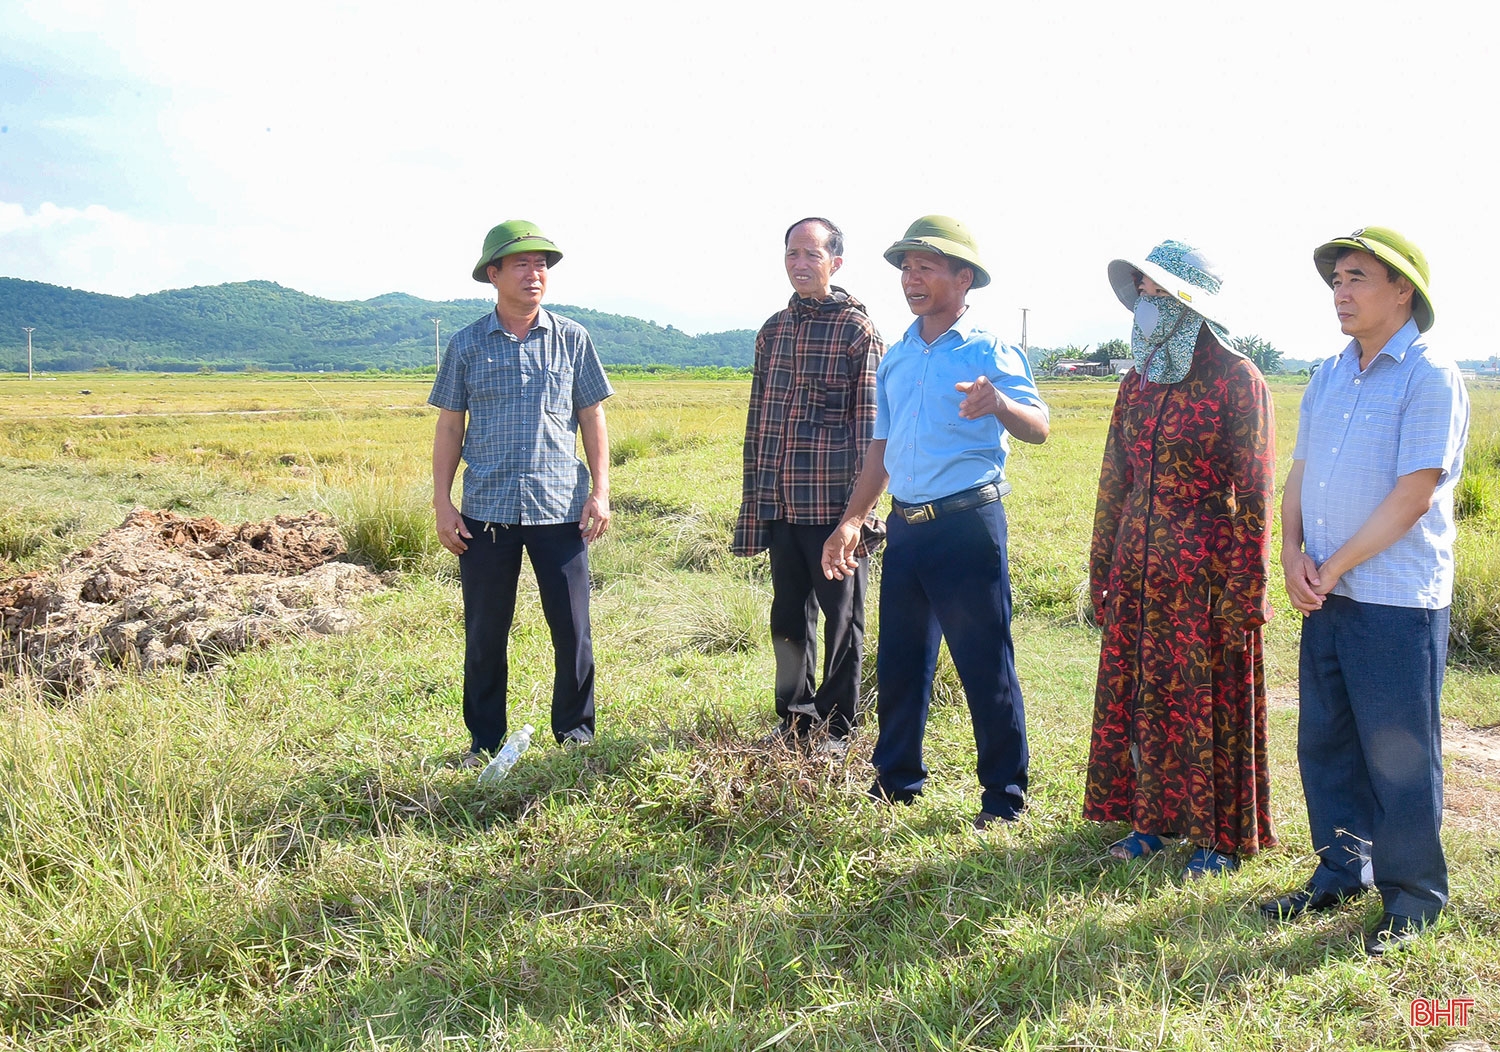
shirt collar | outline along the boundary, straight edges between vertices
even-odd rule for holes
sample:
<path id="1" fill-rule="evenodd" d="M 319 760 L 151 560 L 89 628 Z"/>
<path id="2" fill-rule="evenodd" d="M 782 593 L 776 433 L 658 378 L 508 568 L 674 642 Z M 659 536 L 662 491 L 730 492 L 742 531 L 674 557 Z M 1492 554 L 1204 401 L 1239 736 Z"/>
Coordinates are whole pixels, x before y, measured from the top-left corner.
<path id="1" fill-rule="evenodd" d="M 831 284 L 829 296 L 820 300 L 815 300 L 809 297 L 801 297 L 794 292 L 789 301 L 789 307 L 795 310 L 811 313 L 841 309 L 845 306 L 858 303 L 841 287 Z"/>
<path id="2" fill-rule="evenodd" d="M 930 343 L 923 341 L 921 335 L 921 326 L 923 319 L 916 317 L 906 331 L 905 336 L 928 346 L 934 346 L 945 338 L 950 333 L 954 333 L 962 344 L 977 333 L 990 331 L 981 322 L 979 313 L 972 305 L 968 305 L 964 311 L 951 326 Z"/>
<path id="3" fill-rule="evenodd" d="M 1420 336 L 1414 316 L 1408 320 L 1386 343 L 1375 356 L 1386 355 L 1398 363 L 1403 362 L 1407 352 Z M 1343 353 L 1357 362 L 1360 357 L 1360 347 L 1357 340 L 1351 340 Z"/>
<path id="4" fill-rule="evenodd" d="M 555 326 L 552 317 L 545 307 L 540 307 L 532 326 L 532 331 L 538 328 L 549 331 Z M 514 335 L 504 328 L 500 322 L 496 308 L 491 308 L 489 315 L 487 334 L 503 333 L 511 339 L 515 339 Z"/>

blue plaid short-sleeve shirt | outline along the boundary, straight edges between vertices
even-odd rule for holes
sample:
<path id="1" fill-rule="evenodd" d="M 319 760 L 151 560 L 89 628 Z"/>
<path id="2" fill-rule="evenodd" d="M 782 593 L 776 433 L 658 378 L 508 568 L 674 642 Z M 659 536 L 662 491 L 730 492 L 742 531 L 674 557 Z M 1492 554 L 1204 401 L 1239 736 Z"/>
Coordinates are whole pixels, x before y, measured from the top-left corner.
<path id="1" fill-rule="evenodd" d="M 541 308 L 530 332 L 522 341 L 503 328 L 494 310 L 452 336 L 428 400 L 435 407 L 468 413 L 462 455 L 465 463 L 461 510 L 466 517 L 494 523 L 547 524 L 578 520 L 589 491 L 589 471 L 577 452 L 577 409 L 592 406 L 613 394 L 587 330 L 575 322 Z"/>

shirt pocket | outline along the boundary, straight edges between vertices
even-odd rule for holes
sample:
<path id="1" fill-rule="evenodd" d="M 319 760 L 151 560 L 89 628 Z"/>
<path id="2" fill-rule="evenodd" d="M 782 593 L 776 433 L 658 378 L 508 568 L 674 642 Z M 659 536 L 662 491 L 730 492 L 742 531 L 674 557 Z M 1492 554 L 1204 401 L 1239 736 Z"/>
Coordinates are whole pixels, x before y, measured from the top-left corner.
<path id="1" fill-rule="evenodd" d="M 571 416 L 574 410 L 573 399 L 574 376 L 571 366 L 561 367 L 554 365 L 546 370 L 543 380 L 542 407 L 545 412 L 559 416 Z"/>
<path id="2" fill-rule="evenodd" d="M 816 385 L 809 389 L 808 412 L 807 418 L 810 424 L 821 427 L 838 427 L 846 424 L 851 402 L 851 392 L 849 384 L 844 380 Z"/>
<path id="3" fill-rule="evenodd" d="M 1399 411 L 1380 407 L 1357 408 L 1351 415 L 1350 427 L 1344 441 L 1350 445 L 1349 452 L 1359 451 L 1372 469 L 1389 468 L 1393 473 L 1396 467 L 1400 446 L 1401 415 Z"/>

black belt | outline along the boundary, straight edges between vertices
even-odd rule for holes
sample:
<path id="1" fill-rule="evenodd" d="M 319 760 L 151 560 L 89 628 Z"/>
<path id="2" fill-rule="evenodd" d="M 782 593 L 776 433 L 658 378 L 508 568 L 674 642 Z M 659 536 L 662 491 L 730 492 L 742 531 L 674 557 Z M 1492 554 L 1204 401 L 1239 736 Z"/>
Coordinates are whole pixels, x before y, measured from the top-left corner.
<path id="1" fill-rule="evenodd" d="M 909 524 L 918 524 L 927 522 L 941 516 L 977 508 L 1000 499 L 1012 490 L 1008 482 L 990 483 L 925 504 L 906 504 L 893 498 L 893 509 Z"/>

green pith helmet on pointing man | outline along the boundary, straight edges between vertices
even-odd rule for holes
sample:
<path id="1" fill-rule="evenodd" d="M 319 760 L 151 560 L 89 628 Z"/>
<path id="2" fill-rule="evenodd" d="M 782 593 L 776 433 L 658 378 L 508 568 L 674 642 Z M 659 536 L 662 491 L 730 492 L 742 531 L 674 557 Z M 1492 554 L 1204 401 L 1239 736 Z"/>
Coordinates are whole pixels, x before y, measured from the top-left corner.
<path id="1" fill-rule="evenodd" d="M 473 277 L 477 281 L 488 285 L 487 267 L 504 257 L 523 252 L 546 252 L 548 268 L 555 266 L 562 257 L 562 253 L 540 230 L 536 224 L 523 220 L 508 220 L 492 228 L 485 237 L 480 258 L 473 271 Z"/>
<path id="2" fill-rule="evenodd" d="M 1408 279 L 1416 290 L 1411 309 L 1419 331 L 1426 333 L 1436 319 L 1428 287 L 1430 276 L 1427 260 L 1421 250 L 1401 234 L 1389 228 L 1368 225 L 1345 237 L 1336 238 L 1318 247 L 1314 253 L 1315 266 L 1327 284 L 1332 285 L 1333 273 L 1338 257 L 1347 250 L 1363 251 L 1373 255 Z"/>
<path id="3" fill-rule="evenodd" d="M 885 251 L 884 258 L 894 266 L 900 269 L 903 255 L 909 251 L 931 252 L 956 259 L 974 270 L 974 278 L 971 288 L 982 288 L 990 283 L 990 276 L 980 262 L 977 241 L 965 225 L 957 219 L 940 215 L 927 215 L 913 222 L 902 239 Z"/>

